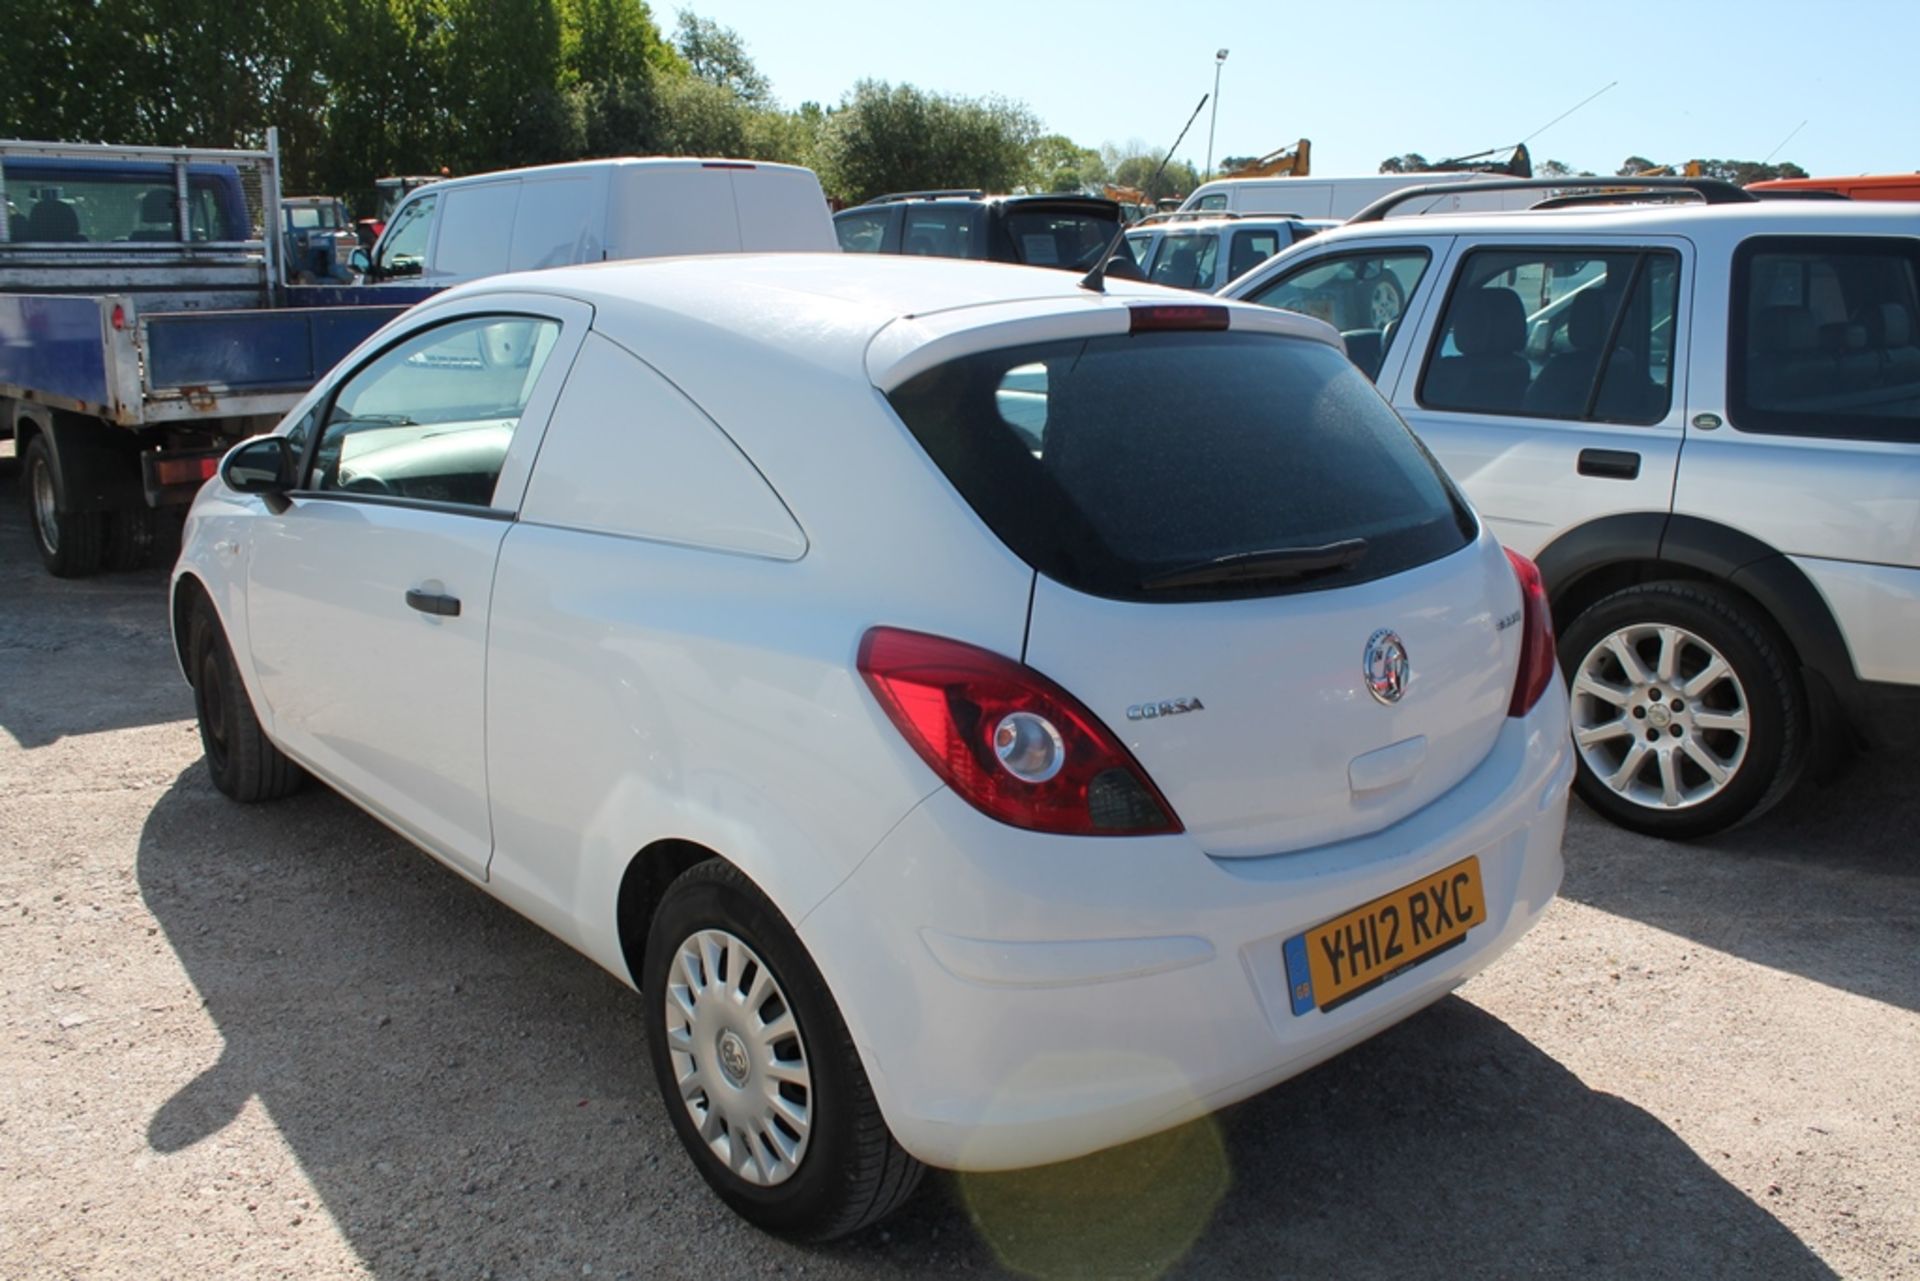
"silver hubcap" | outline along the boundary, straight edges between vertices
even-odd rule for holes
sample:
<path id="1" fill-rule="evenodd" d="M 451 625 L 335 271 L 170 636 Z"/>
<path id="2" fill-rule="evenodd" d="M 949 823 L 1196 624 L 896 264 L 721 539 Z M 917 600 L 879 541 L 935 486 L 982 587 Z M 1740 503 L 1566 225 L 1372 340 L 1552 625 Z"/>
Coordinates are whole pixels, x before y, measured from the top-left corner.
<path id="1" fill-rule="evenodd" d="M 681 1097 L 703 1142 L 732 1173 L 749 1183 L 766 1187 L 782 1183 L 796 1172 L 806 1153 L 812 1118 L 811 1077 L 798 1025 L 780 984 L 758 955 L 740 939 L 723 930 L 703 930 L 681 941 L 665 992 L 667 1046 Z"/>
<path id="2" fill-rule="evenodd" d="M 57 500 L 50 468 L 44 459 L 35 458 L 30 482 L 30 487 L 37 535 L 49 554 L 58 554 Z"/>
<path id="3" fill-rule="evenodd" d="M 1749 705 L 1739 679 L 1726 659 L 1703 639 L 1681 627 L 1664 624 L 1642 624 L 1620 629 L 1599 641 L 1580 662 L 1571 689 L 1571 717 L 1576 748 L 1592 773 L 1623 799 L 1652 809 L 1683 809 L 1711 799 L 1729 786 L 1746 758 L 1750 735 Z"/>

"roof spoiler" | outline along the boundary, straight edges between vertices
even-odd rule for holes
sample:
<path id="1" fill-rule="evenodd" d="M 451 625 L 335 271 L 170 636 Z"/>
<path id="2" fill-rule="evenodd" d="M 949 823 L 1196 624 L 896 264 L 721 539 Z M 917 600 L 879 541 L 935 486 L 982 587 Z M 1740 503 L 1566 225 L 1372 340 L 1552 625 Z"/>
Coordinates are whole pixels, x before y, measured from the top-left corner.
<path id="1" fill-rule="evenodd" d="M 1591 192 L 1628 194 L 1639 191 L 1692 193 L 1704 204 L 1738 204 L 1756 202 L 1758 197 L 1730 181 L 1708 178 L 1661 177 L 1631 178 L 1593 176 L 1475 181 L 1466 183 L 1432 184 L 1401 189 L 1371 203 L 1347 220 L 1354 224 L 1381 221 L 1399 205 L 1425 198 L 1439 198 L 1466 193 L 1536 190 L 1556 196 L 1581 188 Z"/>

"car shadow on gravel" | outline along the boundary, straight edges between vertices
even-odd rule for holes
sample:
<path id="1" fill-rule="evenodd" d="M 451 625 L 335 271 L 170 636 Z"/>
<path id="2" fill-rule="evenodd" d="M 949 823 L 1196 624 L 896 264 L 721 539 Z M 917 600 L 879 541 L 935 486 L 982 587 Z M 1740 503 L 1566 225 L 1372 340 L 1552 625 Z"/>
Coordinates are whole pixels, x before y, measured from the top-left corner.
<path id="1" fill-rule="evenodd" d="M 0 665 L 8 674 L 7 692 L 0 700 L 0 730 L 26 749 L 40 748 L 68 737 L 177 720 L 192 716 L 191 694 L 180 677 L 172 655 L 167 612 L 168 566 L 68 581 L 51 578 L 40 565 L 24 515 L 16 465 L 0 459 Z"/>
<path id="2" fill-rule="evenodd" d="M 1920 1011 L 1920 830 L 1920 753 L 1908 751 L 1862 756 L 1832 782 L 1804 784 L 1761 818 L 1709 839 L 1681 845 L 1622 832 L 1576 802 L 1570 817 L 1563 896 L 1683 937 L 1720 951 L 1906 1009 Z"/>
<path id="3" fill-rule="evenodd" d="M 140 837 L 137 884 L 219 1031 L 219 1055 L 153 1098 L 147 1142 L 162 1157 L 213 1138 L 257 1096 L 358 1257 L 378 1276 L 663 1276 L 780 1273 L 825 1277 L 953 1274 L 1405 1277 L 1442 1274 L 1826 1277 L 1831 1274 L 1761 1206 L 1721 1178 L 1657 1117 L 1591 1089 L 1498 1020 L 1455 998 L 1336 1061 L 1216 1117 L 1086 1160 L 1008 1176 L 935 1176 L 899 1215 L 851 1240 L 809 1249 L 772 1240 L 739 1223 L 693 1175 L 655 1094 L 645 1060 L 639 1000 L 621 984 L 318 787 L 277 805 L 237 807 L 214 792 L 196 763 L 156 802 Z"/>

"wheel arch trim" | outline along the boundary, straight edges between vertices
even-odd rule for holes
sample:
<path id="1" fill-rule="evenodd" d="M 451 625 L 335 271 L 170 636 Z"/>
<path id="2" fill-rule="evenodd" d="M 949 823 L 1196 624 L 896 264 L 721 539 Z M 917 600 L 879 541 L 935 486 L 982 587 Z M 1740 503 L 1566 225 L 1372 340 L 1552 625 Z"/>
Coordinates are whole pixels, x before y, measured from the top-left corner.
<path id="1" fill-rule="evenodd" d="M 1581 600 L 1580 586 L 1596 574 L 1623 566 L 1639 566 L 1642 581 L 1676 569 L 1686 577 L 1724 584 L 1748 596 L 1786 637 L 1799 665 L 1819 675 L 1834 692 L 1850 720 L 1861 725 L 1865 695 L 1848 646 L 1828 603 L 1815 585 L 1787 555 L 1751 535 L 1717 522 L 1679 514 L 1643 512 L 1614 515 L 1574 528 L 1550 544 L 1536 557 L 1558 617 L 1569 602 Z"/>

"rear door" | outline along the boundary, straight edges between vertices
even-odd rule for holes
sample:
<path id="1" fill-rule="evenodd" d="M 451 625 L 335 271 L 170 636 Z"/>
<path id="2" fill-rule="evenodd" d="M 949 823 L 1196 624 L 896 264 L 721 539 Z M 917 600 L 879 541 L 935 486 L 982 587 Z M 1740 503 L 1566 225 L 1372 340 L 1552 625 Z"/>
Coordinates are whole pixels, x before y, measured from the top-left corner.
<path id="1" fill-rule="evenodd" d="M 1552 241 L 1537 237 L 1459 237 L 1444 270 L 1445 297 L 1421 317 L 1390 390 L 1393 404 L 1468 495 L 1502 542 L 1531 557 L 1566 530 L 1615 513 L 1669 511 L 1683 430 L 1693 247 L 1679 238 Z"/>

